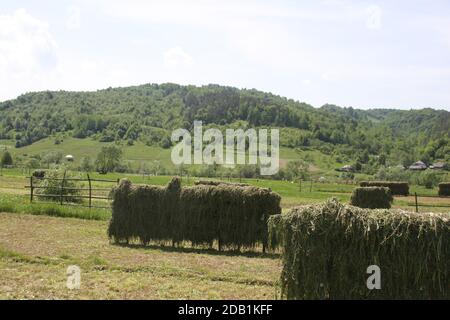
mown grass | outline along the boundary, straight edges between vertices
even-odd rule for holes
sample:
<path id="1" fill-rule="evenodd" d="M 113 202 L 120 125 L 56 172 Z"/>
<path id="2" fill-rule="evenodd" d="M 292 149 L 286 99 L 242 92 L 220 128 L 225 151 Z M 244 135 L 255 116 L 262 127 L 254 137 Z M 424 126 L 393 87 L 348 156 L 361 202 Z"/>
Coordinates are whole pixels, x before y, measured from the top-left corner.
<path id="1" fill-rule="evenodd" d="M 267 255 L 258 255 L 248 256 L 244 253 L 231 255 L 218 253 L 214 254 L 206 250 L 173 249 L 168 251 L 164 247 L 116 246 L 110 244 L 105 234 L 107 223 L 103 221 L 91 221 L 76 219 L 59 219 L 52 217 L 0 213 L 0 269 L 2 273 L 0 280 L 0 299 L 242 299 L 270 299 L 275 297 L 280 270 L 278 258 Z M 78 265 L 81 269 L 81 290 L 70 290 L 66 288 L 66 270 L 69 265 Z"/>

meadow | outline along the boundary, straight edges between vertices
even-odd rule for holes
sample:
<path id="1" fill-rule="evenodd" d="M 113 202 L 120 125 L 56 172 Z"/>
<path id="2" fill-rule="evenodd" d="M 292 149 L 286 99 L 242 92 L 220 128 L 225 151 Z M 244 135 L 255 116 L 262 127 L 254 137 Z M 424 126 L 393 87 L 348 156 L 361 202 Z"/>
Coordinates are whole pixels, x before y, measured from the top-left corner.
<path id="1" fill-rule="evenodd" d="M 107 219 L 110 213 L 106 210 L 93 210 L 69 207 L 62 207 L 57 204 L 51 204 L 29 203 L 29 189 L 24 188 L 29 184 L 28 172 L 18 169 L 4 169 L 0 179 L 0 212 L 17 212 L 43 214 L 47 209 L 48 215 L 80 217 L 83 215 L 87 217 L 104 217 L 99 219 Z M 284 210 L 299 205 L 322 202 L 333 197 L 347 204 L 356 184 L 334 183 L 324 183 L 308 181 L 297 182 L 263 179 L 246 179 L 228 178 L 221 181 L 240 182 L 271 189 L 282 197 L 281 205 Z M 394 197 L 393 207 L 409 210 L 415 210 L 414 192 L 418 194 L 419 211 L 445 212 L 450 211 L 450 197 L 437 197 L 438 192 L 437 188 L 428 189 L 422 186 L 410 185 L 410 197 L 398 196 Z M 125 177 L 135 184 L 165 185 L 171 180 L 172 176 L 151 176 L 134 174 L 110 173 L 104 175 L 96 173 L 90 173 L 91 179 L 102 179 L 117 181 Z M 201 178 L 185 176 L 181 179 L 183 186 L 192 185 Z M 94 182 L 92 187 L 105 187 L 105 183 Z M 109 188 L 116 184 L 108 184 Z M 209 179 L 210 180 L 222 180 L 215 178 Z M 82 177 L 86 173 L 79 173 Z"/>
<path id="2" fill-rule="evenodd" d="M 75 160 L 70 166 L 74 168 L 79 167 L 82 157 L 88 157 L 94 160 L 102 146 L 109 145 L 90 138 L 80 139 L 72 137 L 66 137 L 56 146 L 54 138 L 46 138 L 38 141 L 30 145 L 15 149 L 12 140 L 0 140 L 0 150 L 6 150 L 10 151 L 14 159 L 18 158 L 23 161 L 34 156 L 38 156 L 53 151 L 59 151 L 65 155 L 69 154 L 73 155 Z M 158 146 L 147 145 L 137 140 L 133 145 L 128 145 L 124 143 L 121 146 L 125 163 L 129 164 L 131 168 L 136 169 L 143 163 L 149 163 L 157 161 L 164 165 L 166 169 L 176 169 L 171 160 L 171 149 L 165 149 Z M 301 158 L 309 160 L 312 164 L 310 169 L 313 175 L 337 175 L 334 169 L 344 165 L 337 162 L 330 156 L 324 154 L 316 150 L 303 150 L 284 147 L 280 147 L 280 160 L 281 166 L 285 166 L 288 161 Z"/>
<path id="3" fill-rule="evenodd" d="M 29 190 L 24 187 L 29 183 L 28 173 L 18 169 L 4 169 L 0 178 L 0 286 L 0 299 L 196 299 L 272 299 L 278 297 L 281 262 L 278 251 L 266 254 L 260 252 L 230 251 L 222 252 L 209 248 L 193 248 L 188 244 L 178 247 L 159 245 L 142 246 L 136 243 L 125 245 L 115 245 L 108 240 L 107 233 L 108 222 L 111 216 L 110 210 L 65 206 L 54 203 L 30 202 Z M 304 181 L 300 184 L 287 181 L 256 179 L 226 179 L 226 181 L 242 182 L 271 189 L 281 195 L 283 213 L 296 205 L 318 203 L 334 197 L 345 203 L 349 201 L 354 184 L 334 183 L 323 183 Z M 450 212 L 450 198 L 436 197 L 437 190 L 416 186 L 410 186 L 410 192 L 419 194 L 419 211 Z M 93 172 L 90 177 L 115 181 L 126 176 L 135 184 L 167 185 L 172 176 L 147 176 L 132 174 L 109 173 L 104 176 Z M 66 270 L 69 265 L 78 265 L 82 271 L 81 290 L 68 290 L 65 285 Z M 393 207 L 414 211 L 414 196 L 395 197 Z M 193 185 L 197 177 L 182 177 L 182 185 Z"/>

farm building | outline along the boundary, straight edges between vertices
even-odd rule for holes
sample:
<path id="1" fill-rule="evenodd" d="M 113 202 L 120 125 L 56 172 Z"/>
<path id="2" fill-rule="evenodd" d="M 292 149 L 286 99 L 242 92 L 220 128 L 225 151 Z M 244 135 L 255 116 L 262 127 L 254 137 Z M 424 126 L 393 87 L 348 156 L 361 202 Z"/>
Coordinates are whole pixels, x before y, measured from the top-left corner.
<path id="1" fill-rule="evenodd" d="M 434 163 L 434 164 L 430 166 L 430 169 L 441 170 L 446 170 L 448 169 L 448 165 L 444 162 L 438 162 Z"/>
<path id="2" fill-rule="evenodd" d="M 338 170 L 336 171 L 345 172 L 354 172 L 354 167 L 350 165 L 346 165 L 341 168 L 335 170 Z"/>
<path id="3" fill-rule="evenodd" d="M 414 163 L 410 166 L 409 165 L 409 170 L 423 170 L 427 169 L 427 165 L 423 162 L 422 161 L 418 161 Z"/>

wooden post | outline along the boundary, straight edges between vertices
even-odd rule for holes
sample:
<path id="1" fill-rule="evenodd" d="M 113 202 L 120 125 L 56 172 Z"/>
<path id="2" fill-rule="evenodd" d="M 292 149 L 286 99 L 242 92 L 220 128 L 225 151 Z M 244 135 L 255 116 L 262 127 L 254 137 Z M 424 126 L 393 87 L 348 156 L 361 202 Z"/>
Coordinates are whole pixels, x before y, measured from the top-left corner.
<path id="1" fill-rule="evenodd" d="M 313 182 L 313 180 L 311 180 L 310 185 L 310 192 L 312 192 Z"/>
<path id="2" fill-rule="evenodd" d="M 92 193 L 91 180 L 89 174 L 87 174 L 88 181 L 89 187 L 89 208 L 93 207 L 92 206 Z"/>
<path id="3" fill-rule="evenodd" d="M 302 190 L 301 178 L 300 180 L 299 178 L 299 192 L 303 191 Z"/>
<path id="4" fill-rule="evenodd" d="M 63 205 L 63 191 L 66 175 L 66 169 L 64 172 L 63 178 L 61 183 L 60 194 L 60 205 Z"/>
<path id="5" fill-rule="evenodd" d="M 418 201 L 417 192 L 415 192 L 415 200 L 416 214 L 418 211 Z"/>
<path id="6" fill-rule="evenodd" d="M 34 202 L 33 201 L 34 186 L 33 185 L 33 176 L 30 176 L 30 203 Z"/>

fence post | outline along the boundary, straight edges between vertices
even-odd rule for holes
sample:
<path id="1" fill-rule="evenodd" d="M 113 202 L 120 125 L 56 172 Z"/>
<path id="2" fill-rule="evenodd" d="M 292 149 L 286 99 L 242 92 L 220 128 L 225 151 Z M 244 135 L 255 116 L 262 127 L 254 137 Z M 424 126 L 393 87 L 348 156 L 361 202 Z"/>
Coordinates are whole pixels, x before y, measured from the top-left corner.
<path id="1" fill-rule="evenodd" d="M 311 180 L 310 185 L 310 192 L 312 192 L 313 182 L 313 180 Z"/>
<path id="2" fill-rule="evenodd" d="M 63 191 L 66 175 L 66 171 L 65 169 L 61 185 L 60 192 L 60 205 L 63 205 Z"/>
<path id="3" fill-rule="evenodd" d="M 299 192 L 303 191 L 302 190 L 302 186 L 301 179 L 299 179 Z"/>
<path id="4" fill-rule="evenodd" d="M 415 192 L 415 200 L 416 214 L 418 211 L 418 201 L 417 192 Z"/>
<path id="5" fill-rule="evenodd" d="M 93 207 L 92 206 L 92 193 L 91 180 L 89 174 L 87 174 L 88 181 L 89 187 L 89 208 Z"/>
<path id="6" fill-rule="evenodd" d="M 33 201 L 33 194 L 34 190 L 33 183 L 33 176 L 30 176 L 30 203 L 34 202 Z"/>

